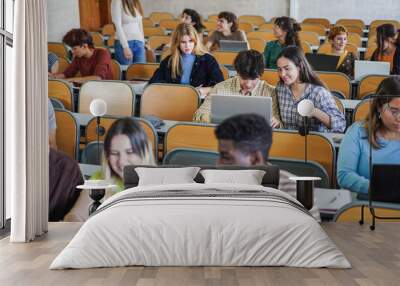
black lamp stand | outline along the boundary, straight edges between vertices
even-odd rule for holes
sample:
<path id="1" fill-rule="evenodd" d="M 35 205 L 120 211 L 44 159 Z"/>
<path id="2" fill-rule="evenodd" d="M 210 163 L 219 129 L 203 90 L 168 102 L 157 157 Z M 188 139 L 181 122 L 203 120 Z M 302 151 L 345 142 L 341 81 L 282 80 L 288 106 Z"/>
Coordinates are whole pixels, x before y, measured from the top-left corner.
<path id="1" fill-rule="evenodd" d="M 89 192 L 89 196 L 93 201 L 93 202 L 89 207 L 89 215 L 90 215 L 97 210 L 97 209 L 101 204 L 100 200 L 104 197 L 105 193 L 105 189 L 91 189 Z M 96 119 L 97 127 L 96 125 L 97 143 L 97 160 L 100 164 L 101 166 L 100 151 L 100 133 L 102 133 L 100 127 L 100 116 L 97 116 Z"/>
<path id="2" fill-rule="evenodd" d="M 298 201 L 302 203 L 305 208 L 309 210 L 313 207 L 313 201 L 314 201 L 313 197 L 314 181 L 312 180 L 297 180 L 296 183 L 296 197 Z M 307 116 L 303 116 L 303 121 L 304 125 L 299 128 L 299 134 L 304 137 L 305 143 L 304 156 L 305 163 L 307 163 L 308 157 L 307 148 L 308 150 L 307 139 L 309 132 L 309 119 Z"/>

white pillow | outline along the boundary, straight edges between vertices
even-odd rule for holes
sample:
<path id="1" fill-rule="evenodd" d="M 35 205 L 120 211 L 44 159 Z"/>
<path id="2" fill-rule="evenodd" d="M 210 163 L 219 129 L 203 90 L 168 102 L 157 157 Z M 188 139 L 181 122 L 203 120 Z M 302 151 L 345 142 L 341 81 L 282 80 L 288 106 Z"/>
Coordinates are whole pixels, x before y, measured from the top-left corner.
<path id="1" fill-rule="evenodd" d="M 206 184 L 211 183 L 231 183 L 240 184 L 257 185 L 261 185 L 264 176 L 266 172 L 262 170 L 221 170 L 207 169 L 200 172 L 204 178 Z"/>
<path id="2" fill-rule="evenodd" d="M 139 177 L 138 186 L 159 185 L 172 184 L 178 184 L 195 183 L 193 179 L 195 178 L 197 174 L 200 169 L 199 167 L 194 167 L 172 168 L 149 168 L 139 167 L 134 169 Z"/>

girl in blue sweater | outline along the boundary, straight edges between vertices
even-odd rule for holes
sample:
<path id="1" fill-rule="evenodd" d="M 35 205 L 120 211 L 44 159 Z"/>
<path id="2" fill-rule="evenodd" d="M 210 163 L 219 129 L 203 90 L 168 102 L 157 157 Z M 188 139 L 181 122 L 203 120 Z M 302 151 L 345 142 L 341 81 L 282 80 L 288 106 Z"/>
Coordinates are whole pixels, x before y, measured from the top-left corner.
<path id="1" fill-rule="evenodd" d="M 340 186 L 351 191 L 363 194 L 368 193 L 370 176 L 369 171 L 369 151 L 372 144 L 372 164 L 400 164 L 400 77 L 396 76 L 385 79 L 378 87 L 377 94 L 382 95 L 388 95 L 388 97 L 382 98 L 373 98 L 371 105 L 372 111 L 364 121 L 354 123 L 347 131 L 340 146 L 337 167 L 337 178 Z M 369 132 L 371 132 L 371 138 L 368 139 Z"/>

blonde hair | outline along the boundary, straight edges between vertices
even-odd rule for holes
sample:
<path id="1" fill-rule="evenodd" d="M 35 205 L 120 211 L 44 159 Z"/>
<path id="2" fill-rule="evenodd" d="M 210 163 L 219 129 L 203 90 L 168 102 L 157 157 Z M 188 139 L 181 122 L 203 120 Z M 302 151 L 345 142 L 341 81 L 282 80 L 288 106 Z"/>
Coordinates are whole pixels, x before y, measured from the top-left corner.
<path id="1" fill-rule="evenodd" d="M 175 80 L 177 78 L 182 74 L 182 52 L 180 49 L 180 42 L 182 37 L 186 35 L 190 37 L 194 44 L 193 55 L 203 55 L 207 53 L 207 51 L 201 42 L 198 34 L 193 26 L 189 24 L 181 23 L 176 28 L 172 35 L 171 44 L 171 55 L 168 63 L 171 68 L 171 78 Z"/>
<path id="2" fill-rule="evenodd" d="M 341 34 L 345 34 L 348 35 L 348 31 L 344 26 L 338 25 L 333 27 L 332 27 L 329 32 L 328 39 L 331 41 L 333 41 L 336 36 Z"/>
<path id="3" fill-rule="evenodd" d="M 144 15 L 143 8 L 141 4 L 140 0 L 122 0 L 123 7 L 125 12 L 128 14 L 130 13 L 133 17 L 134 17 L 138 16 L 136 14 L 135 7 L 139 12 L 142 17 Z"/>

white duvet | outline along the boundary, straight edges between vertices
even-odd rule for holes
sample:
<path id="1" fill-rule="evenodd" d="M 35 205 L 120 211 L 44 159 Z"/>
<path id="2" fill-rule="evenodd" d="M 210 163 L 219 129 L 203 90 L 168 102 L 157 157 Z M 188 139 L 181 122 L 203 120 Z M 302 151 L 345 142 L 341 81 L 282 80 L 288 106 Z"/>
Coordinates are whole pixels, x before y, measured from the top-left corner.
<path id="1" fill-rule="evenodd" d="M 96 214 L 89 218 L 72 240 L 51 264 L 50 269 L 108 267 L 135 265 L 156 266 L 279 266 L 351 268 L 350 264 L 313 217 L 306 211 L 298 206 L 298 202 L 290 196 L 278 190 L 260 186 L 221 184 L 185 184 L 176 185 L 136 187 L 114 195 L 103 203 Z M 189 195 L 176 195 L 172 197 L 134 197 L 138 195 L 153 194 L 157 191 L 166 193 L 171 190 L 188 191 Z M 228 192 L 241 193 L 240 197 L 233 196 L 190 196 L 190 192 L 209 193 Z M 252 196 L 251 190 L 265 192 L 266 198 Z"/>

